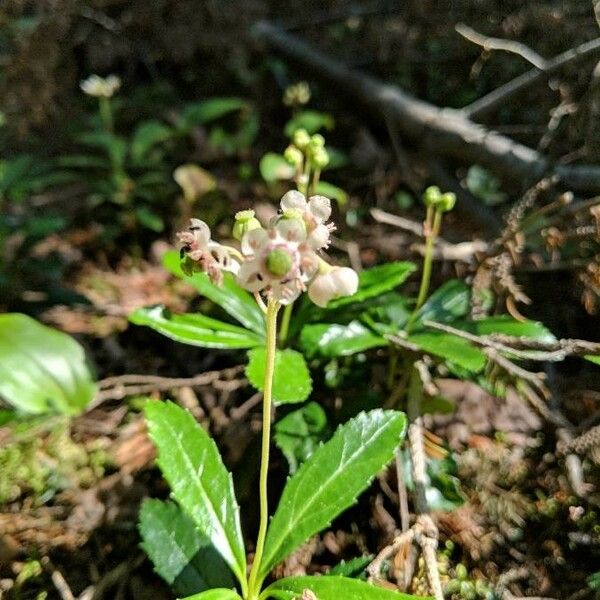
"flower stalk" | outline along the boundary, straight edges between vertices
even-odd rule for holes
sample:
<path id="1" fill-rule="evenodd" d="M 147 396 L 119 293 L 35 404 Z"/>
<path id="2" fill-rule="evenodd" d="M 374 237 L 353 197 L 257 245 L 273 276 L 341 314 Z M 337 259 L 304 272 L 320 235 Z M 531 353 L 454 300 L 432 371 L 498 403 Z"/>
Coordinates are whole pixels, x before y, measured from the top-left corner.
<path id="1" fill-rule="evenodd" d="M 281 305 L 271 297 L 267 303 L 266 323 L 267 327 L 266 344 L 266 361 L 263 400 L 263 412 L 261 458 L 259 482 L 260 521 L 255 554 L 250 574 L 248 596 L 249 600 L 257 600 L 262 582 L 258 578 L 265 542 L 269 516 L 268 506 L 267 481 L 269 463 L 272 401 L 272 390 L 275 362 L 277 335 L 277 315 Z"/>

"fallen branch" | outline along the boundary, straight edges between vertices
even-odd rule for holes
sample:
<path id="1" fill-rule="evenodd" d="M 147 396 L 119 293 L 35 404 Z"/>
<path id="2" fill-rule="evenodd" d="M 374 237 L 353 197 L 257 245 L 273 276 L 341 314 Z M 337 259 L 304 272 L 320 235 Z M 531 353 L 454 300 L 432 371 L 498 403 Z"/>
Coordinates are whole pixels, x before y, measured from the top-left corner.
<path id="1" fill-rule="evenodd" d="M 287 33 L 264 20 L 255 27 L 255 36 L 278 54 L 288 60 L 307 73 L 329 84 L 338 94 L 358 104 L 375 116 L 388 122 L 402 135 L 413 143 L 436 155 L 452 157 L 473 164 L 482 164 L 507 179 L 521 184 L 536 181 L 548 175 L 556 175 L 564 186 L 572 190 L 584 192 L 600 189 L 600 167 L 592 165 L 556 165 L 536 150 L 521 144 L 471 121 L 473 106 L 468 110 L 440 108 L 411 96 L 396 86 L 387 85 L 371 77 L 354 71 L 337 61 L 316 50 L 295 36 Z M 577 59 L 583 52 L 589 54 L 600 50 L 600 38 L 569 52 Z M 548 69 L 554 69 L 566 64 L 567 58 L 548 60 Z"/>

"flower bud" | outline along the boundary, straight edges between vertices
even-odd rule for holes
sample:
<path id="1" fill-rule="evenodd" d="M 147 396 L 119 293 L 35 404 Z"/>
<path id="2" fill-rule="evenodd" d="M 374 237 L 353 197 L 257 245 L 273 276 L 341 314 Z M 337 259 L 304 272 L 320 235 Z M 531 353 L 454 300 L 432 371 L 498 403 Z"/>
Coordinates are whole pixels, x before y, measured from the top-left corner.
<path id="1" fill-rule="evenodd" d="M 233 226 L 232 233 L 233 237 L 237 240 L 240 241 L 245 234 L 250 231 L 256 229 L 261 228 L 261 224 L 255 216 L 255 212 L 252 210 L 244 210 L 235 214 L 235 222 Z"/>
<path id="2" fill-rule="evenodd" d="M 284 157 L 287 162 L 292 166 L 296 168 L 301 167 L 304 159 L 303 154 L 297 147 L 293 145 L 289 145 L 284 152 Z"/>
<path id="3" fill-rule="evenodd" d="M 436 208 L 442 212 L 447 212 L 451 211 L 454 207 L 457 199 L 455 194 L 452 192 L 447 192 L 442 194 L 439 200 Z"/>
<path id="4" fill-rule="evenodd" d="M 325 168 L 329 163 L 329 154 L 325 148 L 316 148 L 312 153 L 312 161 L 315 167 L 321 169 Z"/>
<path id="5" fill-rule="evenodd" d="M 318 306 L 325 308 L 329 301 L 342 296 L 349 296 L 355 294 L 358 288 L 358 275 L 353 269 L 345 267 L 334 267 L 328 271 L 315 277 L 308 289 L 309 298 Z"/>
<path id="6" fill-rule="evenodd" d="M 295 131 L 292 138 L 293 143 L 298 149 L 303 150 L 310 144 L 311 138 L 306 129 L 301 128 Z"/>
<path id="7" fill-rule="evenodd" d="M 429 186 L 425 191 L 422 197 L 424 204 L 428 207 L 436 207 L 440 199 L 441 195 L 440 189 L 436 186 Z"/>
<path id="8" fill-rule="evenodd" d="M 320 149 L 324 148 L 325 144 L 325 138 L 320 134 L 315 134 L 311 136 L 310 141 L 310 148 L 313 152 L 319 149 Z"/>

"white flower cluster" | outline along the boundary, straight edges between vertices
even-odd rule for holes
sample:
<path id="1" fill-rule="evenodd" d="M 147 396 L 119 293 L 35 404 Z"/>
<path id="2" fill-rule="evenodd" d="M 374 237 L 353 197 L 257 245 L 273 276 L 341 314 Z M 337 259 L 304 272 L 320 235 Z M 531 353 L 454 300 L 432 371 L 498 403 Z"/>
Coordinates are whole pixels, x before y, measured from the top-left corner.
<path id="1" fill-rule="evenodd" d="M 265 230 L 254 217 L 253 211 L 238 213 L 234 232 L 241 241 L 241 254 L 233 248 L 219 244 L 210 239 L 210 230 L 204 222 L 194 218 L 189 230 L 178 234 L 182 246 L 182 257 L 185 270 L 189 272 L 195 268 L 208 274 L 215 283 L 222 281 L 222 270 L 234 273 L 240 286 L 254 293 L 263 293 L 282 304 L 290 304 L 303 292 L 308 290 L 309 298 L 320 307 L 325 307 L 331 299 L 354 294 L 358 287 L 358 277 L 355 271 L 349 268 L 329 265 L 319 254 L 330 244 L 330 234 L 335 228 L 329 220 L 331 213 L 331 201 L 323 196 L 313 196 L 308 199 L 299 191 L 290 191 L 283 196 L 279 213 Z"/>
<path id="2" fill-rule="evenodd" d="M 121 87 L 121 79 L 115 75 L 110 75 L 105 78 L 95 75 L 91 75 L 86 79 L 80 82 L 80 87 L 83 92 L 89 96 L 109 98 L 113 96 Z"/>

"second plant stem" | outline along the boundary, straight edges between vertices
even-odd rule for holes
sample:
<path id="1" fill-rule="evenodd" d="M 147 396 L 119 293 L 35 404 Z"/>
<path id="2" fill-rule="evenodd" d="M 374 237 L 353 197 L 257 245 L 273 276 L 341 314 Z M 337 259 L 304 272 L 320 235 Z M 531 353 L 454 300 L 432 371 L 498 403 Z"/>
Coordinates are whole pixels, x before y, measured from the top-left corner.
<path id="1" fill-rule="evenodd" d="M 277 314 L 281 305 L 276 301 L 270 298 L 267 305 L 266 320 L 266 359 L 263 398 L 263 413 L 261 459 L 259 482 L 260 521 L 255 554 L 249 578 L 248 600 L 256 600 L 260 592 L 261 583 L 259 576 L 267 531 L 269 515 L 267 489 L 267 482 L 269 462 L 270 444 L 272 397 L 273 378 L 274 374 L 277 336 Z"/>

